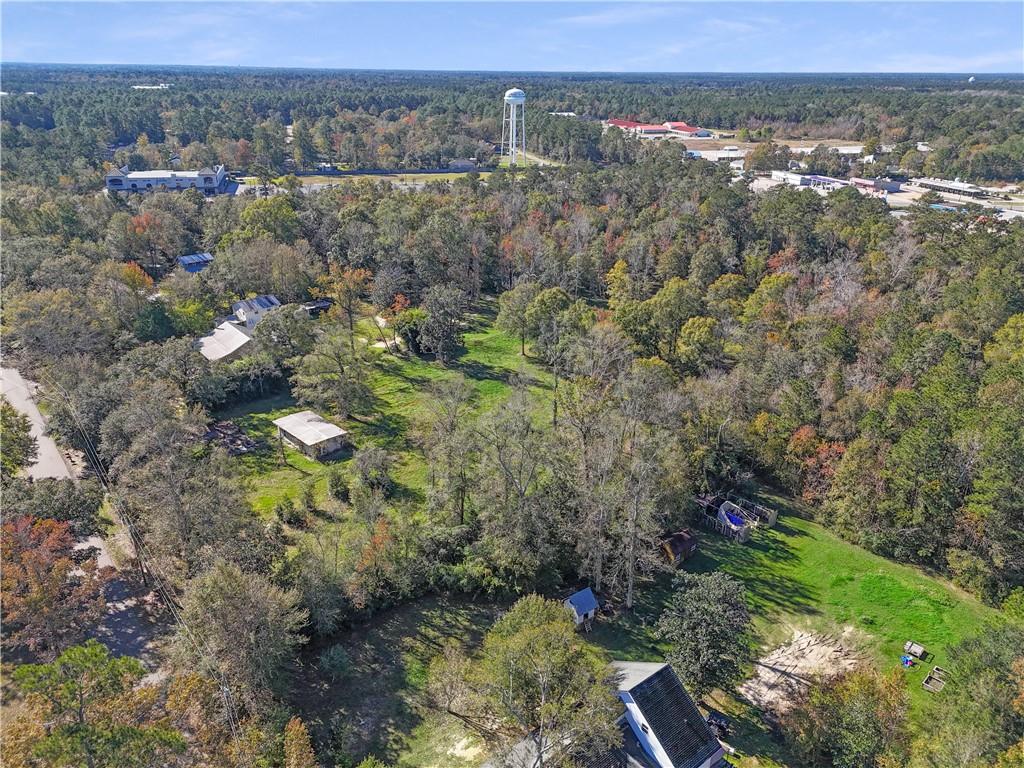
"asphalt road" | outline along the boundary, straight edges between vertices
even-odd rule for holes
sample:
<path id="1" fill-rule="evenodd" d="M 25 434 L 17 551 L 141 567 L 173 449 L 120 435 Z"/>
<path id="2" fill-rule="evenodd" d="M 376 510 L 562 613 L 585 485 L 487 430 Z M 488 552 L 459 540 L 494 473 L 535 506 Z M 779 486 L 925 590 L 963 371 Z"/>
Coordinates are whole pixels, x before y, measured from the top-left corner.
<path id="1" fill-rule="evenodd" d="M 36 438 L 38 446 L 38 454 L 36 462 L 26 470 L 27 475 L 33 479 L 50 478 L 64 478 L 73 479 L 74 475 L 54 440 L 46 434 L 46 422 L 33 399 L 34 385 L 26 381 L 17 370 L 5 367 L 0 369 L 0 391 L 15 408 L 28 416 L 31 424 L 31 435 Z"/>

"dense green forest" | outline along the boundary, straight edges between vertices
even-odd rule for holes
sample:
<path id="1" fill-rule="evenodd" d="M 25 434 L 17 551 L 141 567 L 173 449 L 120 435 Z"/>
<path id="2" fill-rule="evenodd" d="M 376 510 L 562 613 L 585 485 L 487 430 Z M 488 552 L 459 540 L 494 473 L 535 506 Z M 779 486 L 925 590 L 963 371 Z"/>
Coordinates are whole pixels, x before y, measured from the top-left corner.
<path id="1" fill-rule="evenodd" d="M 692 75 L 599 76 L 589 75 L 383 73 L 174 68 L 55 67 L 7 65 L 3 106 L 4 175 L 95 186 L 104 160 L 139 169 L 164 165 L 170 152 L 179 151 L 188 167 L 219 162 L 241 172 L 259 165 L 281 172 L 287 157 L 301 170 L 325 161 L 355 168 L 433 168 L 467 156 L 488 162 L 501 135 L 500 94 L 512 83 L 529 93 L 527 136 L 532 149 L 558 161 L 624 160 L 619 142 L 603 142 L 599 120 L 614 116 L 659 121 L 677 119 L 714 129 L 747 130 L 758 136 L 831 138 L 896 145 L 892 160 L 909 162 L 917 172 L 995 180 L 1024 179 L 1024 81 L 1010 76 L 987 76 L 969 84 L 952 76 Z M 922 168 L 924 157 L 907 157 L 919 141 L 932 141 L 934 157 Z M 132 90 L 132 84 L 171 83 L 165 90 Z M 285 146 L 286 125 L 294 125 L 294 141 Z M 550 112 L 575 112 L 579 119 L 554 116 Z M 135 145 L 143 134 L 152 150 Z M 127 148 L 110 157 L 109 147 Z"/>
<path id="2" fill-rule="evenodd" d="M 201 163 L 246 150 L 254 161 L 283 162 L 285 123 L 319 155 L 354 164 L 433 164 L 494 139 L 496 76 L 10 68 L 4 88 L 40 95 L 3 97 L 3 349 L 5 360 L 42 385 L 52 432 L 92 461 L 91 480 L 30 482 L 17 474 L 33 457 L 26 425 L 4 405 L 4 641 L 37 661 L 14 672 L 16 689 L 35 700 L 3 747 L 10 765 L 126 764 L 314 766 L 309 735 L 285 704 L 297 674 L 315 673 L 344 690 L 348 658 L 332 638 L 391 609 L 441 594 L 504 601 L 586 582 L 629 610 L 663 567 L 655 545 L 665 533 L 695 521 L 694 493 L 771 485 L 804 501 L 813 519 L 848 542 L 946 579 L 1005 614 L 1008 622 L 949 650 L 958 670 L 987 682 L 983 697 L 965 685 L 909 732 L 899 685 L 875 676 L 853 676 L 807 696 L 784 729 L 802 765 L 1011 766 L 1021 750 L 1019 621 L 1024 608 L 1024 221 L 1000 222 L 975 205 L 934 209 L 928 196 L 897 219 L 882 201 L 845 188 L 826 196 L 785 186 L 756 195 L 719 165 L 685 158 L 679 144 L 633 145 L 621 163 L 583 121 L 572 136 L 537 117 L 544 153 L 582 162 L 434 183 L 415 191 L 363 179 L 307 195 L 298 189 L 266 198 L 204 197 L 193 191 L 118 198 L 96 190 L 107 143 L 134 142 L 128 162 L 145 166 L 149 146 L 180 146 Z M 970 93 L 945 78 L 652 78 L 640 80 L 530 75 L 517 79 L 538 105 L 590 114 L 682 115 L 701 123 L 883 139 L 948 141 L 950 168 L 1020 156 L 1020 81 L 978 81 Z M 181 626 L 160 652 L 174 673 L 157 688 L 139 684 L 144 668 L 83 640 L 109 574 L 71 550 L 74 538 L 103 530 L 108 517 L 123 517 Z M 262 503 L 260 478 L 303 460 L 272 450 L 243 462 L 203 438 L 210 422 L 234 413 L 259 415 L 268 399 L 306 406 L 352 428 L 354 454 Z M 545 626 L 544 643 L 574 636 L 555 607 L 530 597 L 493 625 L 478 659 L 449 652 L 430 672 L 432 691 L 465 697 L 493 720 L 503 716 L 486 692 L 519 627 Z M 712 601 L 741 636 L 749 622 L 737 584 L 689 577 L 659 623 L 690 686 L 701 692 L 730 686 L 751 659 L 739 653 L 714 674 L 686 661 L 687 613 Z M 229 363 L 210 363 L 192 347 L 237 300 L 266 292 L 283 303 L 256 327 L 248 353 Z M 854 717 L 865 696 L 894 723 L 862 753 L 815 725 Z M 339 766 L 362 758 L 335 722 L 317 748 Z M 603 660 L 586 648 L 571 658 L 574 670 L 599 685 Z M 198 250 L 213 252 L 213 265 L 195 275 L 176 268 L 176 257 Z M 329 298 L 333 308 L 317 319 L 295 310 L 310 298 Z M 176 83 L 166 91 L 134 92 L 127 85 L 144 79 Z M 376 158 L 349 155 L 351 139 L 375 148 Z M 959 753 L 938 748 L 969 730 Z M 323 652 L 297 663 L 303 644 Z"/>

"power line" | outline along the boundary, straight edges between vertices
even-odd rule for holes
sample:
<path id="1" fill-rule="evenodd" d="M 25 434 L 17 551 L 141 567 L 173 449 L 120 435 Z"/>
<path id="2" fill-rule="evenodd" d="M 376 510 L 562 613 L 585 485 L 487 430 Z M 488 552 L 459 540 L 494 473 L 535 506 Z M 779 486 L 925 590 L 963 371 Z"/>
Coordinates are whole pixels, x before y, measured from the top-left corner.
<path id="1" fill-rule="evenodd" d="M 155 566 L 156 559 L 152 554 L 136 524 L 113 488 L 95 445 L 84 426 L 77 408 L 69 392 L 51 376 L 47 376 L 50 385 L 61 394 L 84 444 L 87 457 L 109 498 L 120 523 L 127 530 L 143 575 L 148 571 L 165 605 L 200 658 L 207 662 L 218 684 L 228 722 L 234 740 L 239 741 L 240 730 L 236 707 L 225 676 L 218 668 L 216 657 L 206 640 L 200 640 L 184 619 L 170 589 L 166 586 L 164 577 Z"/>

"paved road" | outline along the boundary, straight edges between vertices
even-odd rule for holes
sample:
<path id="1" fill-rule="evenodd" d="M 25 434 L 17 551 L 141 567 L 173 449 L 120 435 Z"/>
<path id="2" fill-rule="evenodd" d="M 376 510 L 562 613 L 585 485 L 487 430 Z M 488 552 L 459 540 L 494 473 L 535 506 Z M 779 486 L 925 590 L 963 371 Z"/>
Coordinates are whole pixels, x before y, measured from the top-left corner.
<path id="1" fill-rule="evenodd" d="M 17 370 L 5 367 L 0 369 L 0 391 L 15 408 L 28 416 L 31 424 L 31 435 L 36 438 L 38 446 L 38 454 L 36 462 L 27 470 L 27 475 L 33 479 L 50 478 L 75 478 L 62 453 L 52 438 L 46 434 L 46 422 L 33 399 L 35 385 L 25 380 Z"/>
<path id="2" fill-rule="evenodd" d="M 162 628 L 158 619 L 158 605 L 154 596 L 135 582 L 134 575 L 118 571 L 106 587 L 107 613 L 89 635 L 100 640 L 116 655 L 125 655 L 137 657 L 151 670 L 157 665 L 154 640 Z M 50 478 L 77 479 L 54 440 L 46 434 L 46 423 L 34 400 L 35 385 L 25 380 L 16 369 L 0 367 L 0 390 L 13 406 L 30 418 L 31 432 L 38 442 L 38 454 L 36 462 L 26 470 L 26 474 L 33 479 Z M 75 549 L 95 548 L 98 566 L 117 570 L 104 539 L 99 536 L 91 536 L 76 543 Z"/>

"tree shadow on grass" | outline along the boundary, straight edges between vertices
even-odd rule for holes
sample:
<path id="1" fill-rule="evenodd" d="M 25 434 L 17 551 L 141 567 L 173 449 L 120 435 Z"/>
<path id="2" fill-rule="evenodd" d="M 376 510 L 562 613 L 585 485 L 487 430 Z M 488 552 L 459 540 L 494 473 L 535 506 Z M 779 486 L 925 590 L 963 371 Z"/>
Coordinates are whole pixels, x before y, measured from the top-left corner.
<path id="1" fill-rule="evenodd" d="M 790 571 L 800 564 L 800 556 L 790 540 L 807 535 L 780 520 L 774 529 L 760 529 L 755 531 L 750 541 L 742 545 L 711 534 L 702 535 L 697 556 L 686 562 L 685 569 L 698 572 L 724 571 L 742 580 L 747 591 L 748 603 L 753 614 L 769 620 L 784 614 L 815 614 L 819 612 L 815 605 L 817 597 L 809 586 L 790 575 Z"/>
<path id="2" fill-rule="evenodd" d="M 461 598 L 427 597 L 386 611 L 334 636 L 310 644 L 301 654 L 301 662 L 288 696 L 290 703 L 300 714 L 309 727 L 323 754 L 327 754 L 330 746 L 340 746 L 357 761 L 368 754 L 374 754 L 392 763 L 408 745 L 410 735 L 430 711 L 425 692 L 427 670 L 432 659 L 450 638 L 469 646 L 477 644 L 501 607 L 493 603 L 476 603 Z M 336 682 L 324 677 L 317 665 L 320 652 L 336 643 L 345 648 L 350 661 L 348 675 Z"/>
<path id="3" fill-rule="evenodd" d="M 757 708 L 734 696 L 717 691 L 708 698 L 709 704 L 727 715 L 730 721 L 731 733 L 726 741 L 737 750 L 738 755 L 757 759 L 760 765 L 766 759 L 784 765 L 793 765 L 793 759 L 780 733 L 769 718 Z"/>
<path id="4" fill-rule="evenodd" d="M 253 474 L 264 475 L 274 472 L 289 469 L 299 473 L 306 478 L 314 474 L 289 460 L 287 452 L 282 462 L 281 451 L 277 444 L 270 444 L 264 443 L 254 451 L 245 455 L 244 462 Z"/>
<path id="5" fill-rule="evenodd" d="M 506 368 L 498 368 L 476 361 L 455 360 L 448 368 L 461 373 L 467 378 L 477 381 L 495 381 L 507 383 L 509 378 L 516 371 Z"/>
<path id="6" fill-rule="evenodd" d="M 409 418 L 399 413 L 387 412 L 378 406 L 373 409 L 373 416 L 359 422 L 359 432 L 361 436 L 380 442 L 391 448 L 401 448 L 408 447 L 407 435 L 410 425 Z"/>

